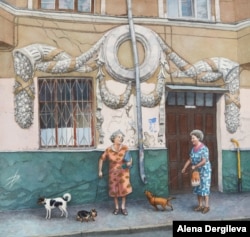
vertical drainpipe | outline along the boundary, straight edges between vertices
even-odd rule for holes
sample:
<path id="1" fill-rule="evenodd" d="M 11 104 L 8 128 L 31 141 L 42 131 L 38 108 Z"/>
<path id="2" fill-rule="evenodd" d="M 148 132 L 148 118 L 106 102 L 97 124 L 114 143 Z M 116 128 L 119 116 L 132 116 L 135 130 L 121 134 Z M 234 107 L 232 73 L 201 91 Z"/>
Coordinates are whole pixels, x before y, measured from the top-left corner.
<path id="1" fill-rule="evenodd" d="M 128 19 L 132 45 L 134 61 L 135 72 L 136 84 L 136 100 L 137 122 L 138 138 L 139 158 L 139 165 L 140 175 L 141 179 L 144 184 L 147 183 L 144 168 L 144 153 L 143 140 L 142 121 L 141 102 L 140 81 L 140 75 L 139 68 L 138 55 L 136 43 L 136 39 L 133 21 L 131 5 L 131 0 L 127 0 Z"/>

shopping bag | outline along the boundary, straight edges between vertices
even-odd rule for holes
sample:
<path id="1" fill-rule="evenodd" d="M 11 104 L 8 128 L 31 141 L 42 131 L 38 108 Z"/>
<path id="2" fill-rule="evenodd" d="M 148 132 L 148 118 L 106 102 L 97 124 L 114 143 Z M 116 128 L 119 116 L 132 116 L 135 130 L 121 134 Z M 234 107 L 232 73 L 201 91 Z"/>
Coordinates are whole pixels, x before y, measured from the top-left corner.
<path id="1" fill-rule="evenodd" d="M 191 178 L 191 184 L 193 187 L 201 185 L 200 184 L 200 175 L 198 171 L 196 170 L 195 169 L 192 173 Z"/>

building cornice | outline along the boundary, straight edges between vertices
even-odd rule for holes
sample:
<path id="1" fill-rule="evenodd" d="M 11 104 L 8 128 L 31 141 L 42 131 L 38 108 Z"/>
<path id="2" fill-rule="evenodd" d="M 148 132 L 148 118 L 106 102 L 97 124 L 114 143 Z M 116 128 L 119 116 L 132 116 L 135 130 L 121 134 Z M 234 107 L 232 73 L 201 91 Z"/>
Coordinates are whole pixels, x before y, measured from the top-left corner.
<path id="1" fill-rule="evenodd" d="M 128 20 L 125 16 L 120 17 L 99 15 L 90 15 L 73 13 L 59 12 L 52 12 L 35 10 L 19 9 L 13 7 L 5 3 L 0 2 L 0 7 L 6 11 L 18 17 L 35 17 L 53 20 L 62 20 L 87 23 L 116 24 L 128 24 Z M 134 17 L 134 23 L 141 25 L 153 25 L 185 27 L 199 28 L 214 29 L 219 30 L 238 31 L 245 28 L 250 27 L 250 20 L 240 22 L 233 24 L 220 23 L 212 22 L 202 22 L 182 20 L 176 19 L 171 20 L 164 18 L 153 18 L 145 17 L 147 18 L 138 17 Z"/>

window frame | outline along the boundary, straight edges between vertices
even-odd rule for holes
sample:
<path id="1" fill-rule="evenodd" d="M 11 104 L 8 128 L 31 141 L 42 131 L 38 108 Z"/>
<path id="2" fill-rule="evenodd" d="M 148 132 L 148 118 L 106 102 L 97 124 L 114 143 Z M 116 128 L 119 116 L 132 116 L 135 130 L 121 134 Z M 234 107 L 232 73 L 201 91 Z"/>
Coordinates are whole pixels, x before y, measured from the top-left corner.
<path id="1" fill-rule="evenodd" d="M 167 5 L 167 12 L 171 11 L 170 10 L 170 6 L 169 8 L 170 1 L 174 1 L 177 5 L 178 11 L 177 15 L 173 16 L 169 16 L 169 14 L 167 14 L 167 18 L 171 20 L 171 19 L 180 20 L 205 21 L 211 21 L 211 0 L 206 0 L 207 4 L 206 13 L 207 13 L 207 17 L 205 18 L 198 17 L 197 5 L 199 1 L 200 0 L 190 0 L 192 5 L 193 12 L 193 16 L 183 16 L 182 7 L 182 1 L 184 0 L 166 0 L 167 2 L 166 7 Z"/>
<path id="2" fill-rule="evenodd" d="M 216 93 L 210 92 L 211 93 L 206 92 L 190 91 L 169 91 L 167 95 L 167 100 L 166 102 L 168 106 L 177 106 L 184 107 L 188 106 L 195 107 L 212 107 L 216 106 L 217 98 L 217 97 Z"/>
<path id="3" fill-rule="evenodd" d="M 69 148 L 69 149 L 84 148 L 89 149 L 94 148 L 96 140 L 94 104 L 94 91 L 92 78 L 88 77 L 38 77 L 38 107 L 39 129 L 39 147 L 42 149 Z M 81 95 L 74 93 L 77 89 L 74 83 L 78 83 L 82 83 L 81 89 L 87 89 L 87 93 L 83 90 Z M 79 118 L 83 120 L 81 121 L 87 121 L 86 126 L 77 126 L 77 122 L 79 122 Z M 59 126 L 62 120 L 64 120 L 64 126 Z M 68 136 L 63 135 L 71 130 L 71 132 Z M 51 87 L 50 93 L 46 94 L 46 93 Z M 83 115 L 79 117 L 79 110 Z M 68 109 L 66 117 L 65 114 L 66 108 Z M 49 83 L 48 87 L 43 83 Z M 61 94 L 58 93 L 59 89 L 62 91 Z M 83 135 L 79 138 L 80 132 Z M 84 136 L 87 131 L 88 136 Z M 73 93 L 72 87 L 75 89 Z M 52 122 L 48 125 L 48 121 Z M 69 90 L 62 90 L 65 88 Z M 49 108 L 48 111 L 45 107 Z M 70 91 L 70 94 L 66 93 Z"/>
<path id="4" fill-rule="evenodd" d="M 78 8 L 78 0 L 73 0 L 74 2 L 73 7 L 74 5 L 73 9 L 61 8 L 59 8 L 59 0 L 54 0 L 55 2 L 55 9 L 49 8 L 51 9 L 43 8 L 42 7 L 42 0 L 38 0 L 38 9 L 46 11 L 61 11 L 66 12 L 83 13 L 94 13 L 94 0 L 89 0 L 91 4 L 91 8 L 90 11 L 79 11 Z"/>

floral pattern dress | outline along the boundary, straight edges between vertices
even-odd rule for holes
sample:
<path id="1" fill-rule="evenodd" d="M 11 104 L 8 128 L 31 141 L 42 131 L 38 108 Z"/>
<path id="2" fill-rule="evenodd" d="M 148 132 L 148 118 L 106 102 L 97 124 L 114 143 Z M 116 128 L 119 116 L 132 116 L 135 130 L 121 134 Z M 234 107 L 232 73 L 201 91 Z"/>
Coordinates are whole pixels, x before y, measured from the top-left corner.
<path id="1" fill-rule="evenodd" d="M 192 165 L 197 165 L 200 161 L 201 163 L 202 158 L 204 158 L 206 159 L 206 163 L 202 166 L 197 168 L 198 171 L 200 175 L 200 185 L 193 188 L 193 193 L 202 196 L 206 196 L 210 194 L 211 178 L 211 165 L 209 159 L 209 151 L 207 147 L 203 144 L 201 144 L 201 146 L 197 148 L 199 149 L 192 148 L 191 152 L 190 153 L 190 157 Z"/>
<path id="2" fill-rule="evenodd" d="M 108 147 L 101 156 L 102 161 L 109 160 L 109 196 L 112 197 L 123 197 L 131 193 L 132 191 L 132 187 L 130 181 L 130 173 L 129 168 L 123 168 L 124 163 L 123 159 L 125 154 L 128 149 L 127 145 L 122 145 L 119 151 L 115 151 L 112 146 Z"/>

